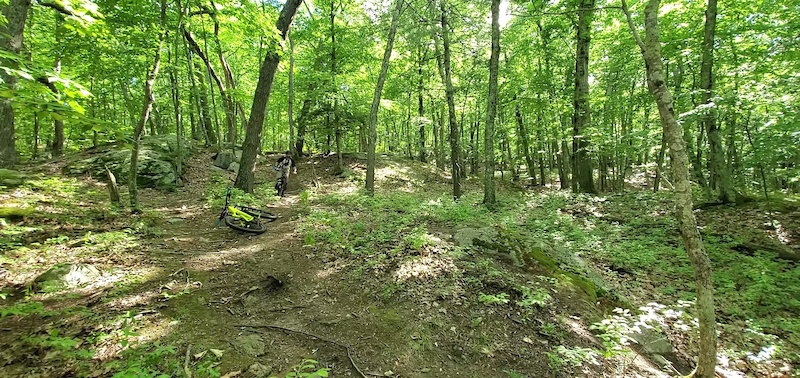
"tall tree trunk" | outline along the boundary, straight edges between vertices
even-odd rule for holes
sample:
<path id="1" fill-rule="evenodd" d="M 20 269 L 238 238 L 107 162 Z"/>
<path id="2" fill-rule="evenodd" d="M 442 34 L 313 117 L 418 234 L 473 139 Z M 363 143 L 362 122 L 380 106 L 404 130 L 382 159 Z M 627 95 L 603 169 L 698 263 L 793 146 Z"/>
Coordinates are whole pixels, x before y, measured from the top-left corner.
<path id="1" fill-rule="evenodd" d="M 422 48 L 418 46 L 418 65 L 417 69 L 418 77 L 418 85 L 417 98 L 418 102 L 417 111 L 417 118 L 419 133 L 418 147 L 419 159 L 423 163 L 427 161 L 425 146 L 426 132 L 425 134 L 424 108 L 424 103 L 423 90 L 424 92 L 423 64 L 427 57 L 427 49 L 425 49 L 425 54 L 421 53 Z"/>
<path id="2" fill-rule="evenodd" d="M 489 80 L 487 114 L 487 121 L 484 134 L 484 192 L 483 203 L 488 207 L 494 207 L 496 203 L 496 198 L 494 177 L 495 171 L 494 153 L 495 123 L 497 115 L 498 79 L 500 46 L 499 41 L 500 34 L 499 23 L 499 12 L 500 0 L 492 0 L 491 5 L 491 52 L 489 64 Z"/>
<path id="3" fill-rule="evenodd" d="M 207 141 L 207 144 L 219 147 L 218 128 L 211 116 L 211 110 L 209 106 L 209 100 L 208 87 L 203 72 L 197 69 L 193 69 L 192 75 L 196 78 L 198 93 L 198 104 L 200 117 L 205 128 L 205 137 Z"/>
<path id="4" fill-rule="evenodd" d="M 722 203 L 729 203 L 736 202 L 738 193 L 734 189 L 729 170 L 726 166 L 719 127 L 716 117 L 717 110 L 713 100 L 713 60 L 714 40 L 717 12 L 717 0 L 708 0 L 705 15 L 706 20 L 702 48 L 701 77 L 701 102 L 708 107 L 707 112 L 703 118 L 704 127 L 707 134 L 709 147 L 709 160 L 711 168 L 711 181 L 720 189 L 719 198 Z"/>
<path id="5" fill-rule="evenodd" d="M 294 54 L 294 42 L 290 35 L 287 31 L 287 37 L 289 44 L 289 62 L 288 85 L 288 107 L 287 107 L 289 131 L 289 149 L 291 153 L 296 159 L 300 157 L 296 149 L 295 140 L 295 123 L 293 111 L 295 107 L 293 107 L 295 98 L 294 83 L 294 67 L 295 63 Z"/>
<path id="6" fill-rule="evenodd" d="M 441 0 L 440 5 L 440 24 L 439 31 L 443 46 L 443 55 L 439 54 L 439 45 L 437 40 L 435 44 L 437 60 L 439 71 L 442 81 L 445 85 L 445 91 L 448 110 L 448 119 L 450 132 L 449 138 L 451 154 L 450 158 L 451 162 L 453 191 L 454 200 L 458 200 L 461 196 L 461 176 L 459 134 L 459 130 L 456 118 L 454 98 L 454 89 L 451 77 L 450 46 L 449 26 L 447 15 L 447 7 L 446 0 Z"/>
<path id="7" fill-rule="evenodd" d="M 649 0 L 645 10 L 645 42 L 639 36 L 638 29 L 634 26 L 626 2 L 623 0 L 622 4 L 630 28 L 641 50 L 646 66 L 648 87 L 657 103 L 663 129 L 669 144 L 674 179 L 675 205 L 675 214 L 687 253 L 695 271 L 699 328 L 699 341 L 700 351 L 695 376 L 702 378 L 711 378 L 715 376 L 716 356 L 716 329 L 714 308 L 711 264 L 705 251 L 697 226 L 692 207 L 691 183 L 689 179 L 689 164 L 680 127 L 675 117 L 671 94 L 666 85 L 666 81 L 663 73 L 658 21 L 659 0 Z"/>
<path id="8" fill-rule="evenodd" d="M 236 106 L 227 88 L 214 69 L 208 57 L 199 46 L 190 32 L 182 25 L 182 30 L 184 37 L 195 54 L 199 56 L 204 63 L 208 74 L 215 83 L 219 91 L 223 103 L 222 105 L 225 113 L 226 131 L 226 142 L 230 143 L 231 147 L 235 145 L 236 129 Z M 212 99 L 213 101 L 213 92 Z"/>
<path id="9" fill-rule="evenodd" d="M 536 180 L 536 170 L 534 167 L 534 161 L 532 156 L 531 158 L 531 152 L 530 143 L 528 139 L 528 132 L 525 128 L 522 118 L 522 110 L 520 112 L 519 103 L 514 95 L 514 100 L 518 102 L 514 106 L 514 116 L 517 120 L 517 127 L 519 134 L 520 143 L 522 144 L 522 153 L 525 158 L 525 168 L 528 172 L 528 176 L 530 176 L 530 185 L 537 185 Z"/>
<path id="10" fill-rule="evenodd" d="M 58 117 L 54 119 L 54 132 L 52 150 L 53 157 L 59 157 L 64 154 L 65 138 L 64 121 L 62 117 Z M 54 66 L 54 74 L 59 75 L 61 71 L 61 47 L 62 25 L 64 21 L 64 16 L 58 12 L 55 16 L 55 33 L 56 55 Z M 56 100 L 60 102 L 60 93 L 55 85 L 50 85 L 50 88 Z"/>
<path id="11" fill-rule="evenodd" d="M 15 54 L 20 54 L 23 41 L 25 22 L 31 4 L 31 0 L 9 0 L 2 10 L 2 14 L 5 18 L 6 23 L 0 23 L 0 50 Z M 15 124 L 15 117 L 11 99 L 3 98 L 0 101 L 0 168 L 11 167 L 17 163 L 18 159 L 16 147 Z M 4 70 L 0 70 L 0 79 L 12 90 L 16 90 L 17 78 Z M 18 68 L 18 63 L 13 59 L 2 57 L 0 61 L 0 65 L 14 69 Z"/>
<path id="12" fill-rule="evenodd" d="M 589 51 L 592 16 L 595 0 L 581 0 L 578 11 L 577 43 L 576 48 L 575 89 L 573 103 L 574 108 L 573 121 L 573 192 L 596 193 L 593 180 L 593 171 L 588 153 L 589 141 L 584 133 L 591 121 L 590 109 L 588 96 L 589 92 L 588 73 Z"/>
<path id="13" fill-rule="evenodd" d="M 182 136 L 183 132 L 182 115 L 180 101 L 179 82 L 178 84 L 177 75 L 179 47 L 181 41 L 180 36 L 177 32 L 174 44 L 174 55 L 168 50 L 168 62 L 174 56 L 174 60 L 169 72 L 169 77 L 171 85 L 171 91 L 176 129 L 176 150 L 177 155 L 176 160 L 176 185 L 181 185 L 181 178 L 183 170 L 182 163 Z"/>
<path id="14" fill-rule="evenodd" d="M 399 21 L 400 14 L 402 10 L 403 0 L 395 0 L 395 7 L 392 13 L 392 21 L 387 38 L 387 43 L 384 54 L 381 68 L 372 101 L 368 123 L 367 171 L 366 176 L 365 189 L 369 195 L 373 195 L 375 188 L 376 144 L 377 134 L 377 127 L 376 129 L 378 111 L 380 106 L 380 101 L 388 70 L 394 42 L 395 36 Z"/>
<path id="15" fill-rule="evenodd" d="M 38 112 L 34 111 L 33 116 L 34 125 L 33 146 L 32 156 L 31 159 L 34 160 L 38 157 L 39 144 L 40 134 L 40 125 L 39 121 Z"/>
<path id="16" fill-rule="evenodd" d="M 138 214 L 141 211 L 138 204 L 137 175 L 140 140 L 146 124 L 150 116 L 154 101 L 153 90 L 153 86 L 160 67 L 161 55 L 161 50 L 168 33 L 166 26 L 166 0 L 161 0 L 161 9 L 160 24 L 163 30 L 160 33 L 154 59 L 153 67 L 147 76 L 144 87 L 144 95 L 141 116 L 137 125 L 134 131 L 130 166 L 129 183 L 128 182 L 131 211 Z"/>
<path id="17" fill-rule="evenodd" d="M 316 87 L 315 82 L 309 83 L 307 93 L 303 103 L 298 121 L 297 137 L 295 150 L 296 150 L 298 157 L 303 157 L 304 151 L 305 136 L 307 132 L 307 117 L 311 111 L 312 101 L 312 94 Z"/>
<path id="18" fill-rule="evenodd" d="M 267 53 L 261 66 L 246 131 L 239 171 L 234 186 L 252 194 L 254 184 L 256 159 L 263 129 L 263 124 L 274 78 L 280 58 L 278 47 L 273 45 Z M 276 24 L 276 28 L 280 33 L 282 40 L 286 37 L 293 17 L 302 0 L 288 0 L 284 5 Z"/>

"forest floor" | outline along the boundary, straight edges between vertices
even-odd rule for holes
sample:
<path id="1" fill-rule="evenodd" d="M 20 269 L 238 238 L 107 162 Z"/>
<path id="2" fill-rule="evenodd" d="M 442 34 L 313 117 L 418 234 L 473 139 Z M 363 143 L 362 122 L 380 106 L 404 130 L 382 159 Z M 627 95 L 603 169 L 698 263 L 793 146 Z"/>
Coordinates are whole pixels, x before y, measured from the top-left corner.
<path id="1" fill-rule="evenodd" d="M 450 199 L 447 176 L 428 164 L 386 157 L 380 158 L 376 197 L 362 195 L 365 160 L 347 155 L 345 175 L 333 175 L 336 156 L 316 156 L 302 160 L 284 198 L 275 197 L 270 163 L 261 163 L 257 172 L 258 188 L 252 196 L 234 190 L 234 202 L 268 209 L 280 216 L 263 235 L 249 236 L 215 224 L 233 174 L 212 168 L 207 151 L 190 159 L 182 186 L 173 192 L 141 190 L 142 214 L 133 215 L 108 203 L 105 185 L 90 178 L 60 177 L 63 160 L 26 169 L 33 178 L 21 187 L 0 192 L 1 206 L 25 206 L 36 210 L 25 218 L 5 220 L 0 226 L 0 377 L 104 376 L 129 377 L 182 376 L 202 377 L 309 376 L 314 372 L 337 377 L 474 377 L 671 376 L 679 373 L 626 347 L 626 334 L 642 322 L 657 326 L 671 342 L 674 367 L 685 371 L 696 348 L 692 343 L 692 272 L 670 215 L 670 194 L 639 191 L 597 197 L 577 195 L 542 187 L 527 190 L 502 181 L 498 208 L 490 211 L 480 205 L 480 182 L 467 179 L 466 194 L 459 203 Z M 800 243 L 800 205 L 788 198 L 733 207 L 719 206 L 697 211 L 706 245 L 714 264 L 723 365 L 728 376 L 796 376 L 800 355 L 800 272 L 795 263 L 777 258 L 774 251 L 792 253 Z M 583 257 L 614 293 L 583 292 L 538 268 L 518 266 L 506 258 L 461 245 L 455 241 L 460 231 L 490 227 L 553 245 Z M 32 287 L 33 279 L 57 263 L 89 263 L 103 271 L 100 279 L 85 287 L 69 290 Z"/>

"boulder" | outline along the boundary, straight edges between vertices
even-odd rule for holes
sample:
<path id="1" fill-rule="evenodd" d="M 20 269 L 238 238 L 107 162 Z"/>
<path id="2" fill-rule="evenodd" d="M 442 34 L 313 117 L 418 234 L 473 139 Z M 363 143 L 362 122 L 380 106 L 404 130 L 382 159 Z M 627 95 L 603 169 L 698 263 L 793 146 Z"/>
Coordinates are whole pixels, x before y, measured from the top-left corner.
<path id="1" fill-rule="evenodd" d="M 174 188 L 177 177 L 176 171 L 177 159 L 177 142 L 174 135 L 147 136 L 140 142 L 139 159 L 137 174 L 137 182 L 140 187 L 167 189 Z M 119 144 L 96 150 L 92 155 L 72 162 L 64 168 L 64 173 L 75 175 L 89 174 L 95 177 L 106 177 L 105 169 L 106 165 L 115 176 L 120 184 L 126 183 L 129 177 L 131 150 L 130 146 Z M 183 139 L 181 159 L 184 165 L 195 149 L 190 140 Z"/>
<path id="2" fill-rule="evenodd" d="M 229 150 L 225 150 L 219 152 L 216 157 L 213 164 L 218 167 L 224 169 L 228 169 L 231 164 L 235 161 L 235 155 Z"/>
<path id="3" fill-rule="evenodd" d="M 37 290 L 50 289 L 70 289 L 86 285 L 97 280 L 102 276 L 100 271 L 92 265 L 77 263 L 63 263 L 54 266 L 44 273 L 37 277 L 34 281 L 34 286 Z"/>
<path id="4" fill-rule="evenodd" d="M 23 184 L 26 176 L 22 173 L 18 171 L 8 169 L 4 169 L 0 168 L 0 186 L 11 187 L 15 187 L 19 186 Z"/>
<path id="5" fill-rule="evenodd" d="M 239 170 L 240 165 L 236 162 L 232 162 L 229 166 L 227 170 L 231 172 L 237 173 Z"/>
<path id="6" fill-rule="evenodd" d="M 453 237 L 457 245 L 484 252 L 508 261 L 519 267 L 530 267 L 535 266 L 546 271 L 550 275 L 572 284 L 588 295 L 591 301 L 595 301 L 598 296 L 606 296 L 609 292 L 609 286 L 593 268 L 573 252 L 565 250 L 545 241 L 534 240 L 522 233 L 502 227 L 487 227 L 483 228 L 467 228 L 459 229 Z"/>
<path id="7" fill-rule="evenodd" d="M 256 362 L 248 368 L 247 373 L 257 378 L 261 378 L 269 376 L 272 371 L 272 367 L 268 367 L 262 364 Z"/>
<path id="8" fill-rule="evenodd" d="M 235 339 L 232 344 L 237 351 L 247 356 L 256 357 L 264 354 L 266 350 L 266 345 L 263 340 L 261 336 L 256 334 L 249 334 L 240 336 Z"/>

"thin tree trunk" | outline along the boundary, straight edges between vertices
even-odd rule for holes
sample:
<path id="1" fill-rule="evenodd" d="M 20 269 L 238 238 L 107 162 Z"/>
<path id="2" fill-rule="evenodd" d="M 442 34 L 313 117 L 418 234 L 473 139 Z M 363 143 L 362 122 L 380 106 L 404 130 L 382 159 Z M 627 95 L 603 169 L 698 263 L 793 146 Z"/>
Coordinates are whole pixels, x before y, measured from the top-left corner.
<path id="1" fill-rule="evenodd" d="M 174 56 L 174 60 L 169 72 L 169 77 L 171 85 L 171 91 L 176 129 L 176 185 L 181 185 L 181 178 L 183 170 L 182 163 L 182 138 L 183 130 L 182 117 L 179 88 L 177 77 L 178 57 L 180 41 L 180 36 L 177 32 L 174 44 L 174 55 L 168 50 L 168 62 Z"/>
<path id="2" fill-rule="evenodd" d="M 725 165 L 724 153 L 717 118 L 717 109 L 712 99 L 714 82 L 713 73 L 713 60 L 714 40 L 717 12 L 717 0 L 708 0 L 705 15 L 706 19 L 702 51 L 701 76 L 701 103 L 709 107 L 703 121 L 708 138 L 709 150 L 709 160 L 711 168 L 711 180 L 719 189 L 719 200 L 723 203 L 731 203 L 736 202 L 738 195 L 733 186 L 729 171 Z"/>
<path id="3" fill-rule="evenodd" d="M 518 101 L 515 105 L 515 116 L 518 128 L 519 137 L 521 144 L 522 152 L 525 158 L 526 166 L 530 179 L 530 185 L 535 186 L 537 185 L 536 172 L 534 160 L 531 155 L 530 150 L 529 137 L 526 129 L 524 125 L 522 114 L 520 108 Z"/>
<path id="4" fill-rule="evenodd" d="M 52 149 L 52 153 L 53 157 L 58 157 L 63 156 L 65 144 L 65 137 L 64 122 L 62 117 L 54 118 L 54 133 Z M 64 20 L 64 16 L 58 12 L 55 16 L 55 40 L 56 46 L 60 46 L 61 42 L 62 30 L 61 30 Z M 61 71 L 61 53 L 60 49 L 56 49 L 56 56 L 54 64 L 54 74 L 59 75 Z M 51 84 L 49 86 L 56 100 L 60 101 L 61 94 L 60 93 L 56 86 Z"/>
<path id="5" fill-rule="evenodd" d="M 0 50 L 16 55 L 20 53 L 23 41 L 25 23 L 31 4 L 31 0 L 10 0 L 1 10 L 6 22 L 0 22 Z M 15 123 L 15 116 L 11 99 L 4 96 L 0 101 L 0 168 L 14 167 L 18 160 L 16 146 Z M 17 85 L 17 77 L 10 74 L 5 70 L 0 70 L 0 77 L 9 90 L 15 90 Z M 0 56 L 0 65 L 14 69 L 18 68 L 18 64 L 15 60 Z"/>
<path id="6" fill-rule="evenodd" d="M 140 145 L 140 140 L 146 124 L 150 116 L 154 101 L 153 90 L 153 86 L 160 67 L 161 55 L 161 50 L 168 33 L 166 26 L 166 0 L 161 0 L 161 22 L 160 24 L 163 29 L 159 36 L 157 48 L 155 52 L 153 67 L 147 76 L 144 87 L 144 95 L 141 116 L 137 125 L 134 131 L 129 179 L 129 184 L 128 182 L 131 211 L 135 213 L 141 212 L 138 202 L 137 182 L 138 156 Z"/>
<path id="7" fill-rule="evenodd" d="M 459 142 L 460 138 L 458 125 L 456 119 L 454 96 L 454 89 L 451 77 L 450 46 L 449 26 L 447 17 L 446 0 L 440 1 L 440 19 L 441 23 L 438 31 L 441 33 L 441 38 L 443 45 L 443 55 L 439 54 L 438 41 L 435 43 L 437 60 L 439 68 L 440 75 L 446 89 L 446 98 L 448 109 L 448 119 L 450 131 L 449 137 L 451 154 L 450 158 L 451 162 L 453 191 L 454 200 L 458 200 L 461 196 L 461 180 L 460 149 Z"/>
<path id="8" fill-rule="evenodd" d="M 38 113 L 34 111 L 33 115 L 34 121 L 33 150 L 31 160 L 35 160 L 38 156 L 40 133 L 40 125 L 39 120 Z"/>
<path id="9" fill-rule="evenodd" d="M 295 63 L 294 52 L 294 42 L 289 33 L 287 33 L 287 37 L 289 44 L 289 62 L 288 87 L 288 107 L 287 111 L 288 115 L 289 135 L 289 149 L 291 153 L 296 159 L 300 157 L 296 149 L 295 140 L 295 123 L 293 111 L 293 107 L 295 98 L 294 83 L 294 67 Z"/>
<path id="10" fill-rule="evenodd" d="M 593 180 L 593 172 L 588 152 L 589 144 L 587 137 L 584 133 L 591 121 L 590 109 L 588 96 L 589 94 L 588 71 L 589 51 L 592 16 L 595 0 L 581 0 L 578 12 L 577 44 L 575 78 L 573 129 L 573 192 L 596 193 Z"/>
<path id="11" fill-rule="evenodd" d="M 630 28 L 640 48 L 646 65 L 648 86 L 656 101 L 664 130 L 670 149 L 674 179 L 675 205 L 675 214 L 684 243 L 685 249 L 694 268 L 697 294 L 697 304 L 699 324 L 699 341 L 700 351 L 695 376 L 702 378 L 711 378 L 715 377 L 716 355 L 716 333 L 711 266 L 698 230 L 692 207 L 691 183 L 689 179 L 689 164 L 680 127 L 675 117 L 671 93 L 667 87 L 663 73 L 658 21 L 659 0 L 649 0 L 645 10 L 645 42 L 639 36 L 638 29 L 634 26 L 626 2 L 623 0 L 622 5 Z"/>
<path id="12" fill-rule="evenodd" d="M 215 83 L 220 93 L 222 99 L 227 131 L 226 136 L 226 142 L 231 143 L 232 149 L 235 144 L 236 129 L 235 120 L 236 107 L 230 94 L 212 66 L 210 61 L 206 55 L 197 43 L 192 35 L 186 28 L 182 26 L 182 30 L 184 37 L 193 51 L 198 55 L 205 64 L 208 73 Z M 213 92 L 212 99 L 213 101 Z"/>
<path id="13" fill-rule="evenodd" d="M 259 78 L 255 92 L 246 131 L 239 172 L 236 179 L 235 186 L 249 193 L 253 191 L 256 157 L 260 143 L 264 120 L 275 74 L 280 58 L 279 52 L 274 48 L 267 53 L 259 71 Z M 302 0 L 289 0 L 285 3 L 275 26 L 283 39 L 285 39 L 293 17 Z"/>
<path id="14" fill-rule="evenodd" d="M 425 145 L 426 134 L 425 130 L 424 109 L 424 103 L 423 90 L 424 92 L 423 64 L 427 57 L 427 48 L 425 49 L 425 53 L 423 54 L 419 52 L 423 48 L 419 47 L 418 50 L 418 93 L 417 91 L 418 99 L 418 114 L 419 142 L 419 160 L 424 163 L 427 162 L 427 157 Z"/>
<path id="15" fill-rule="evenodd" d="M 494 153 L 495 123 L 497 116 L 498 78 L 500 48 L 499 39 L 500 35 L 499 24 L 499 12 L 500 0 L 492 0 L 491 5 L 491 52 L 489 64 L 489 80 L 487 114 L 487 121 L 484 134 L 484 191 L 483 204 L 490 208 L 495 206 L 496 202 L 496 198 L 494 176 L 495 172 Z M 510 149 L 506 140 L 506 146 Z"/>
<path id="16" fill-rule="evenodd" d="M 381 69 L 376 86 L 370 110 L 368 132 L 367 164 L 367 168 L 365 188 L 369 195 L 373 195 L 375 188 L 376 145 L 377 133 L 377 127 L 376 129 L 378 111 L 380 106 L 380 101 L 388 70 L 394 42 L 395 36 L 399 21 L 400 14 L 402 10 L 403 0 L 395 0 L 395 7 L 392 13 L 392 21 L 387 38 L 387 43 L 384 54 Z"/>

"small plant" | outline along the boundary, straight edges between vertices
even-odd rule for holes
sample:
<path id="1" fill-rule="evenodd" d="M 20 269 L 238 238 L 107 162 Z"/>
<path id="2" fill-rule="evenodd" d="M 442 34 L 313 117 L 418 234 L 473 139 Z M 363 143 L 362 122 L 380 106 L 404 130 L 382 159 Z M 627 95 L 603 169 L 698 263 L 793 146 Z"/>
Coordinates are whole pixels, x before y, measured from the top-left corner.
<path id="1" fill-rule="evenodd" d="M 0 308 L 0 318 L 11 315 L 22 316 L 26 316 L 35 314 L 43 316 L 51 316 L 56 313 L 49 311 L 45 310 L 43 304 L 40 302 L 20 302 L 11 307 L 5 308 Z"/>
<path id="2" fill-rule="evenodd" d="M 581 367 L 585 363 L 590 363 L 594 365 L 599 365 L 598 354 L 594 349 L 578 347 L 566 347 L 561 345 L 556 348 L 555 353 L 551 352 L 547 352 L 547 355 L 552 368 L 556 369 L 566 365 L 573 367 Z"/>
<path id="3" fill-rule="evenodd" d="M 310 192 L 307 190 L 303 190 L 302 192 L 301 190 L 299 197 L 299 201 L 300 205 L 304 207 L 308 207 L 310 203 Z"/>
<path id="4" fill-rule="evenodd" d="M 176 348 L 172 346 L 157 346 L 151 350 L 145 348 L 129 349 L 123 352 L 123 359 L 109 363 L 107 367 L 118 371 L 111 378 L 168 378 L 172 376 L 171 373 L 180 371 L 180 363 L 170 357 L 176 356 Z"/>
<path id="5" fill-rule="evenodd" d="M 304 359 L 301 363 L 293 367 L 291 372 L 287 373 L 284 378 L 321 378 L 328 377 L 330 369 L 326 368 L 319 368 L 316 366 L 320 363 L 318 361 L 310 359 Z M 272 376 L 269 378 L 279 378 L 276 376 Z"/>
<path id="6" fill-rule="evenodd" d="M 509 301 L 508 297 L 510 296 L 506 293 L 503 292 L 496 295 L 489 295 L 482 293 L 479 294 L 479 301 L 484 304 L 488 305 L 507 304 Z"/>
<path id="7" fill-rule="evenodd" d="M 527 286 L 521 286 L 517 289 L 523 294 L 523 299 L 516 302 L 517 305 L 525 309 L 529 309 L 534 306 L 543 307 L 552 300 L 552 297 L 545 289 L 541 288 L 532 289 Z"/>

